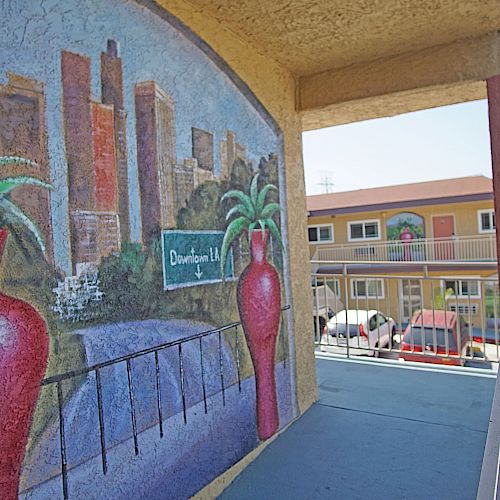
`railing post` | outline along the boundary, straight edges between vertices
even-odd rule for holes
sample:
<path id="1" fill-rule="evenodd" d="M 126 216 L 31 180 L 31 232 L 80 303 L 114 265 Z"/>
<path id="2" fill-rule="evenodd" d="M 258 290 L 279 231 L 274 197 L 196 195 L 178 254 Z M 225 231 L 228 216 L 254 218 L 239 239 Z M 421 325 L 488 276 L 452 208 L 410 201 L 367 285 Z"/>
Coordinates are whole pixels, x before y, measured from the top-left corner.
<path id="1" fill-rule="evenodd" d="M 318 289 L 318 278 L 316 274 L 314 277 L 314 286 L 315 308 L 315 315 L 316 333 L 318 336 L 318 344 L 321 345 L 321 334 L 320 329 L 319 310 Z"/>
<path id="2" fill-rule="evenodd" d="M 349 310 L 348 287 L 347 268 L 347 264 L 343 264 L 342 268 L 342 272 L 344 287 L 344 301 L 346 313 L 346 322 L 347 344 L 347 358 L 349 358 L 350 353 L 349 349 L 350 335 L 349 327 L 347 323 L 347 311 Z M 337 338 L 337 343 L 338 341 L 338 336 Z"/>

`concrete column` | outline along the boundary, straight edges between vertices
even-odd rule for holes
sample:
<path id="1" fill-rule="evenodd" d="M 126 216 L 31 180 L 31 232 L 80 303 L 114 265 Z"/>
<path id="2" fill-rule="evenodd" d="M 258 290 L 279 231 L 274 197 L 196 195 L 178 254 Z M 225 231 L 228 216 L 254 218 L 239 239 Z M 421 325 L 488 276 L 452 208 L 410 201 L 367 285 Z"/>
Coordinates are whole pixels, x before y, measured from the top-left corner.
<path id="1" fill-rule="evenodd" d="M 500 216 L 500 74 L 487 79 L 487 93 L 488 99 L 489 121 L 491 149 L 492 160 L 493 180 L 494 203 L 495 209 L 495 218 L 497 222 L 496 238 L 497 242 L 497 256 L 500 256 L 500 230 L 498 227 L 498 223 Z"/>
<path id="2" fill-rule="evenodd" d="M 499 455 L 500 429 L 500 380 L 497 375 L 496 389 L 493 400 L 480 478 L 477 496 L 477 500 L 489 500 L 498 497 Z M 487 89 L 491 148 L 492 160 L 495 215 L 496 221 L 499 221 L 500 211 L 500 74 L 487 79 Z M 496 237 L 497 243 L 497 256 L 500 256 L 500 231 L 497 223 Z"/>

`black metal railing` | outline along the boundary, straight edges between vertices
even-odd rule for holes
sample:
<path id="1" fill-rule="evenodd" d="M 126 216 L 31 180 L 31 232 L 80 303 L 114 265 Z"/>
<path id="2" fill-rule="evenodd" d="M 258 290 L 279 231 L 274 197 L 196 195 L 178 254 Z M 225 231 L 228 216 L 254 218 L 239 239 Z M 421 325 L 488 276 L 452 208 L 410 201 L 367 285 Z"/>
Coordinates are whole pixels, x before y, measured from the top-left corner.
<path id="1" fill-rule="evenodd" d="M 106 475 L 108 471 L 107 445 L 105 428 L 103 392 L 101 377 L 102 369 L 122 363 L 126 364 L 129 409 L 134 450 L 135 455 L 139 455 L 139 450 L 136 399 L 134 392 L 132 360 L 151 354 L 154 354 L 154 370 L 156 398 L 156 416 L 160 439 L 165 436 L 163 422 L 165 418 L 162 405 L 162 383 L 160 369 L 159 352 L 177 347 L 177 352 L 183 420 L 187 424 L 186 384 L 185 375 L 183 346 L 189 342 L 199 342 L 199 358 L 200 374 L 204 413 L 208 413 L 205 354 L 202 339 L 216 334 L 218 350 L 218 377 L 220 381 L 220 392 L 223 406 L 226 406 L 226 395 L 227 383 L 225 379 L 223 356 L 223 334 L 234 335 L 235 358 L 238 393 L 242 391 L 242 372 L 240 340 L 241 322 L 234 322 L 222 327 L 209 330 L 147 348 L 84 368 L 45 378 L 41 383 L 41 387 L 55 386 L 57 395 L 62 492 L 64 499 L 69 499 L 68 484 L 68 477 L 67 442 L 65 429 L 63 383 L 79 377 L 86 376 L 93 372 L 95 376 L 95 391 L 97 399 L 97 408 L 99 428 L 99 443 L 102 467 L 102 473 Z M 281 309 L 281 316 L 280 339 L 284 368 L 286 368 L 286 347 L 285 338 L 287 329 L 283 313 L 291 308 L 286 306 Z"/>

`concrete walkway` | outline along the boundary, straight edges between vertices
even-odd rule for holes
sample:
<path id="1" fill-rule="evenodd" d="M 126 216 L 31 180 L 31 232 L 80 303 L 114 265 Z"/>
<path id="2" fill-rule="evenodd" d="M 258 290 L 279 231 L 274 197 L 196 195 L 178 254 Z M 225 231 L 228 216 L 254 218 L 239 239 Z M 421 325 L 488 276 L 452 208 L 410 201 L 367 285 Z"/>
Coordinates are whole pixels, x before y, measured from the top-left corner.
<path id="1" fill-rule="evenodd" d="M 494 374 L 477 370 L 441 370 L 432 365 L 425 365 L 415 368 L 395 362 L 387 362 L 329 359 L 317 359 L 320 401 L 263 452 L 221 495 L 221 499 L 306 499 L 321 498 L 346 499 L 475 499 L 479 478 L 495 382 Z"/>

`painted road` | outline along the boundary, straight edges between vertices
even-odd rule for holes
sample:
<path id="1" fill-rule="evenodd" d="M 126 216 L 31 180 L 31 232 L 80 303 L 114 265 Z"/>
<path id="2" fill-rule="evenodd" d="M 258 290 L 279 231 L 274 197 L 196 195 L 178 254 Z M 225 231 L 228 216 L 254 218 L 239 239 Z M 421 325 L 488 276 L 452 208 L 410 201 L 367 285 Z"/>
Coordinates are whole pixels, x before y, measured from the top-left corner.
<path id="1" fill-rule="evenodd" d="M 182 498 L 191 494 L 210 477 L 214 477 L 256 446 L 254 378 L 249 378 L 242 385 L 242 393 L 238 391 L 235 357 L 229 344 L 222 338 L 222 365 L 226 402 L 225 407 L 222 400 L 218 335 L 203 338 L 205 384 L 207 396 L 207 414 L 204 407 L 201 377 L 199 340 L 183 344 L 184 379 L 187 411 L 187 424 L 183 418 L 178 347 L 159 352 L 162 409 L 165 435 L 162 440 L 159 434 L 154 355 L 150 354 L 132 360 L 132 385 L 135 403 L 138 434 L 139 456 L 134 453 L 126 366 L 123 362 L 101 370 L 105 443 L 108 451 L 109 470 L 105 477 L 102 472 L 99 427 L 95 375 L 89 374 L 64 407 L 65 430 L 71 497 L 91 499 L 102 488 L 92 489 L 93 478 L 106 484 L 115 491 L 106 498 L 121 498 L 125 491 L 135 499 L 146 493 L 143 478 L 133 475 L 144 473 L 144 463 L 159 459 L 164 465 L 159 469 L 151 464 L 148 498 L 165 498 L 164 479 L 169 470 L 175 470 L 178 480 L 170 486 L 172 497 Z M 194 334 L 212 329 L 214 325 L 177 320 L 163 321 L 152 320 L 96 327 L 80 331 L 90 365 Z M 60 470 L 59 424 L 56 418 L 24 464 L 21 484 L 22 498 L 58 498 L 62 496 Z M 278 388 L 281 423 L 291 419 L 289 373 L 282 365 L 277 365 Z M 191 478 L 194 459 L 199 470 L 198 479 Z M 123 461 L 127 461 L 127 477 L 123 476 Z M 240 349 L 247 349 L 241 338 Z"/>

